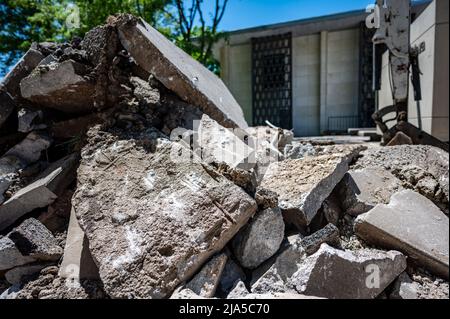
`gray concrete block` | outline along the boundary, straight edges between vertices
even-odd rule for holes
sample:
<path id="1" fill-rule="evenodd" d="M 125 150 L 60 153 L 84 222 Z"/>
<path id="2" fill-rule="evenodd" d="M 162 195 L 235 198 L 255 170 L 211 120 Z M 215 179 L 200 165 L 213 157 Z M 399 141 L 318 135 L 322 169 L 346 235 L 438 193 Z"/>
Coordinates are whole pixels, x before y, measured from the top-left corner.
<path id="1" fill-rule="evenodd" d="M 388 205 L 380 204 L 367 213 L 359 216 L 355 222 L 355 231 L 358 236 L 370 244 L 390 249 L 396 249 L 408 255 L 410 259 L 437 275 L 448 279 L 449 275 L 449 219 L 442 211 L 429 200 L 419 194 L 409 190 L 405 190 L 393 195 Z"/>

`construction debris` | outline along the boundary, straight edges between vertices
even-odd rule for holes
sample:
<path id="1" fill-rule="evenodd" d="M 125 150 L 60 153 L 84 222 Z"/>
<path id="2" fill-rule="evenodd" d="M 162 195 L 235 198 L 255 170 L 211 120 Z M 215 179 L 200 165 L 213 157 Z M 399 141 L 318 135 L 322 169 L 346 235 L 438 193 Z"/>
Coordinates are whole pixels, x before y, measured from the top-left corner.
<path id="1" fill-rule="evenodd" d="M 388 205 L 380 204 L 366 214 L 359 216 L 355 222 L 355 233 L 369 243 L 383 247 L 402 251 L 414 261 L 438 275 L 448 279 L 449 275 L 449 221 L 447 216 L 429 200 L 419 194 L 409 190 L 405 190 L 393 195 Z"/>
<path id="2" fill-rule="evenodd" d="M 367 212 L 373 208 L 378 204 L 385 204 L 389 203 L 391 196 L 397 192 L 403 189 L 402 182 L 389 172 L 381 168 L 365 168 L 367 169 L 355 170 L 351 170 L 345 175 L 338 188 L 340 193 L 340 198 L 345 212 L 353 216 L 357 216 Z"/>
<path id="3" fill-rule="evenodd" d="M 107 24 L 88 31 L 84 39 L 62 44 L 36 42 L 0 84 L 0 291 L 0 299 L 112 298 L 235 299 L 448 298 L 448 154 L 434 147 L 405 145 L 382 148 L 374 144 L 364 144 L 363 139 L 295 138 L 293 132 L 273 126 L 248 127 L 240 107 L 222 81 L 143 21 L 129 15 L 109 17 Z"/>
<path id="4" fill-rule="evenodd" d="M 385 252 L 373 250 L 362 250 L 355 252 L 341 251 L 324 244 L 317 253 L 305 259 L 296 273 L 292 275 L 291 281 L 295 288 L 299 293 L 308 295 L 334 299 L 371 299 L 376 297 L 392 283 L 406 268 L 406 257 L 400 253 L 393 251 Z"/>
<path id="5" fill-rule="evenodd" d="M 220 279 L 228 258 L 226 254 L 222 254 L 212 258 L 190 282 L 185 287 L 198 295 L 205 298 L 210 298 L 214 297 L 216 291 L 220 281 Z"/>
<path id="6" fill-rule="evenodd" d="M 232 244 L 234 254 L 242 266 L 249 269 L 255 269 L 265 261 L 274 255 L 279 249 L 285 235 L 285 226 L 280 208 L 275 209 L 269 209 L 259 212 L 238 234 L 234 239 Z"/>
<path id="7" fill-rule="evenodd" d="M 340 182 L 347 171 L 349 162 L 347 157 L 336 155 L 322 155 L 324 156 L 311 157 L 298 160 L 287 160 L 271 164 L 265 174 L 260 186 L 270 191 L 275 192 L 278 196 L 279 206 L 282 210 L 286 220 L 299 228 L 303 226 L 309 225 L 322 205 L 323 201 L 329 196 L 337 184 Z"/>

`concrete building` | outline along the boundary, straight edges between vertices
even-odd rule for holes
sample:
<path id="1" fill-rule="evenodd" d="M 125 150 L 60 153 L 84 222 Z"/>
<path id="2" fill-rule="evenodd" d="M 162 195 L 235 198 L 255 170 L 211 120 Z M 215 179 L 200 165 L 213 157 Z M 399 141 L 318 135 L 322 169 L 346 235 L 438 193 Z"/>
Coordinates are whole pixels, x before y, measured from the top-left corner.
<path id="1" fill-rule="evenodd" d="M 365 22 L 368 15 L 364 10 L 247 29 L 231 32 L 227 38 L 216 45 L 215 54 L 222 66 L 222 78 L 242 107 L 249 125 L 264 125 L 266 120 L 274 124 L 294 131 L 296 136 L 314 136 L 333 132 L 340 133 L 346 132 L 348 128 L 363 127 L 374 127 L 371 117 L 375 109 L 375 97 L 372 91 L 372 42 L 373 30 L 367 29 Z M 431 1 L 421 1 L 413 5 L 413 18 L 419 17 Z"/>
<path id="2" fill-rule="evenodd" d="M 422 91 L 422 100 L 420 104 L 422 126 L 423 130 L 445 142 L 449 142 L 449 45 L 449 0 L 434 0 L 427 7 L 417 18 L 411 26 L 411 45 L 424 47 L 424 51 L 419 56 L 419 62 L 422 73 L 421 81 Z M 379 105 L 381 107 L 392 105 L 392 93 L 390 85 L 388 63 L 388 54 L 386 53 L 383 58 L 382 89 L 380 92 Z M 410 90 L 408 112 L 409 120 L 414 125 L 419 126 L 417 107 L 413 93 L 412 82 L 409 87 Z"/>

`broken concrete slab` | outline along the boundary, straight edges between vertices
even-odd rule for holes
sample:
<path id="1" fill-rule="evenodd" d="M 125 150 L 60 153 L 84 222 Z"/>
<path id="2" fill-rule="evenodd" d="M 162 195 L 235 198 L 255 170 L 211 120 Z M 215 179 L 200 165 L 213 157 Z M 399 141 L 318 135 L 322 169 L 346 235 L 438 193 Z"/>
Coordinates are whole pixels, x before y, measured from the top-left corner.
<path id="1" fill-rule="evenodd" d="M 298 245 L 305 251 L 307 255 L 311 255 L 317 252 L 320 248 L 323 243 L 326 243 L 331 246 L 339 248 L 340 244 L 339 229 L 332 224 L 328 224 L 327 226 L 320 230 L 309 236 L 304 237 L 300 239 Z"/>
<path id="2" fill-rule="evenodd" d="M 409 190 L 404 190 L 393 195 L 388 205 L 380 204 L 367 213 L 359 216 L 355 222 L 355 231 L 358 236 L 368 243 L 385 248 L 399 250 L 408 255 L 410 259 L 432 272 L 445 278 L 449 278 L 449 221 L 447 216 L 429 200 L 419 194 Z"/>
<path id="3" fill-rule="evenodd" d="M 256 211 L 256 202 L 241 189 L 206 165 L 193 159 L 192 152 L 178 143 L 173 143 L 150 130 L 133 135 L 116 129 L 115 134 L 99 131 L 99 126 L 88 131 L 88 144 L 82 152 L 82 160 L 78 172 L 78 188 L 72 201 L 81 227 L 88 238 L 91 253 L 99 269 L 99 273 L 108 295 L 117 298 L 163 298 L 169 296 L 179 284 L 190 279 L 212 255 L 222 250 Z"/>
<path id="4" fill-rule="evenodd" d="M 0 206 L 0 231 L 8 227 L 21 217 L 35 209 L 45 207 L 53 203 L 57 198 L 74 179 L 78 160 L 78 154 L 73 154 L 54 163 L 46 170 L 38 176 L 37 180 L 19 191 L 8 200 Z"/>
<path id="5" fill-rule="evenodd" d="M 386 289 L 406 268 L 406 257 L 400 253 L 395 251 L 386 252 L 382 251 L 364 249 L 353 252 L 349 251 L 342 251 L 323 244 L 317 253 L 305 259 L 300 266 L 297 272 L 291 277 L 291 283 L 300 294 L 322 297 L 332 299 L 372 299 L 376 297 Z"/>
<path id="6" fill-rule="evenodd" d="M 4 202 L 3 194 L 13 182 L 18 171 L 39 160 L 42 151 L 46 150 L 51 144 L 52 140 L 45 134 L 41 133 L 31 132 L 26 138 L 6 152 L 0 159 L 0 204 Z"/>
<path id="7" fill-rule="evenodd" d="M 36 260 L 43 261 L 57 261 L 61 257 L 63 250 L 57 243 L 56 239 L 44 225 L 34 218 L 29 218 L 16 227 L 6 236 L 13 241 L 18 249 L 24 256 L 28 256 Z"/>
<path id="8" fill-rule="evenodd" d="M 193 58 L 177 47 L 170 41 L 144 21 L 129 15 L 123 15 L 118 18 L 117 25 L 120 41 L 124 47 L 144 70 L 152 74 L 166 87 L 177 94 L 187 103 L 198 106 L 205 113 L 225 127 L 239 127 L 244 129 L 248 126 L 243 115 L 243 111 L 221 79 L 208 70 Z"/>
<path id="9" fill-rule="evenodd" d="M 194 292 L 195 294 L 205 298 L 212 298 L 215 294 L 220 281 L 220 279 L 228 258 L 226 254 L 221 254 L 214 257 L 202 267 L 201 271 L 197 274 L 186 284 L 186 288 Z"/>
<path id="10" fill-rule="evenodd" d="M 61 63 L 51 64 L 46 68 L 39 68 L 21 81 L 20 85 L 22 97 L 32 102 L 41 106 L 55 109 L 63 112 L 76 114 L 87 113 L 95 111 L 94 105 L 95 83 L 88 79 L 89 69 L 84 65 L 72 60 L 67 60 Z"/>
<path id="11" fill-rule="evenodd" d="M 389 296 L 389 299 L 419 299 L 419 285 L 411 280 L 411 279 L 405 271 L 397 279 L 394 284 L 393 289 Z"/>
<path id="12" fill-rule="evenodd" d="M 46 178 L 38 181 L 24 188 L 19 191 L 2 205 L 0 207 L 0 230 L 4 230 L 11 225 L 17 220 L 27 213 L 28 213 L 37 208 L 42 208 L 47 206 L 55 201 L 57 197 L 47 186 L 60 172 L 60 170 L 56 170 Z"/>
<path id="13" fill-rule="evenodd" d="M 403 190 L 402 183 L 400 180 L 388 171 L 382 168 L 365 168 L 367 169 L 350 170 L 345 176 L 337 188 L 342 205 L 344 211 L 354 217 L 367 212 L 379 204 L 385 204 L 389 203 L 391 196 L 397 192 Z"/>
<path id="14" fill-rule="evenodd" d="M 279 249 L 284 237 L 285 226 L 281 211 L 279 208 L 273 208 L 258 212 L 248 224 L 249 225 L 244 226 L 232 241 L 232 246 L 234 254 L 237 259 L 242 266 L 248 269 L 255 269 L 275 254 Z"/>
<path id="15" fill-rule="evenodd" d="M 9 237 L 5 236 L 0 238 L 0 271 L 7 270 L 12 268 L 30 263 L 35 261 L 35 259 L 29 256 L 24 256 L 19 250 L 14 243 Z"/>
<path id="16" fill-rule="evenodd" d="M 5 76 L 0 84 L 0 87 L 4 87 L 6 92 L 7 92 L 14 98 L 20 98 L 20 81 L 31 73 L 45 56 L 39 51 L 33 49 L 29 49 L 25 54 L 16 64 L 6 76 Z"/>
<path id="17" fill-rule="evenodd" d="M 77 281 L 88 279 L 99 279 L 98 269 L 89 250 L 89 244 L 85 234 L 79 225 L 74 209 L 72 207 L 70 218 L 63 258 L 59 270 L 59 276 L 62 278 L 69 278 L 79 280 Z"/>
<path id="18" fill-rule="evenodd" d="M 23 266 L 19 266 L 14 268 L 10 270 L 5 273 L 5 277 L 8 282 L 13 285 L 17 284 L 21 284 L 24 278 L 25 277 L 33 275 L 40 272 L 43 269 L 49 266 L 51 264 L 45 263 L 31 263 L 33 264 L 28 264 Z"/>
<path id="19" fill-rule="evenodd" d="M 320 208 L 325 199 L 329 196 L 348 170 L 349 161 L 347 156 L 331 155 L 322 155 L 324 156 L 311 157 L 295 160 L 284 160 L 286 161 L 271 164 L 261 182 L 260 187 L 274 192 L 278 194 L 279 206 L 282 210 L 288 224 L 292 224 L 299 228 L 309 225 Z"/>

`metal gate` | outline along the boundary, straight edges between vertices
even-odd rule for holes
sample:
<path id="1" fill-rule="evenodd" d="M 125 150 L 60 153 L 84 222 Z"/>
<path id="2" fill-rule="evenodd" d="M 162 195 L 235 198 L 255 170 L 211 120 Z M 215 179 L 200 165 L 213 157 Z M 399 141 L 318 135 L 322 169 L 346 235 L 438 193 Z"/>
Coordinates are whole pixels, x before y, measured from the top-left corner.
<path id="1" fill-rule="evenodd" d="M 373 44 L 372 39 L 374 35 L 375 31 L 366 27 L 365 23 L 363 21 L 360 25 L 360 37 L 359 80 L 359 121 L 358 126 L 363 128 L 376 127 L 375 123 L 372 118 L 372 116 L 375 111 L 375 94 L 373 90 Z"/>
<path id="2" fill-rule="evenodd" d="M 293 125 L 292 120 L 292 33 L 278 35 L 258 38 L 252 38 L 252 69 L 253 125 L 257 126 L 261 125 L 265 125 L 267 120 L 279 127 L 286 129 L 292 129 Z"/>

